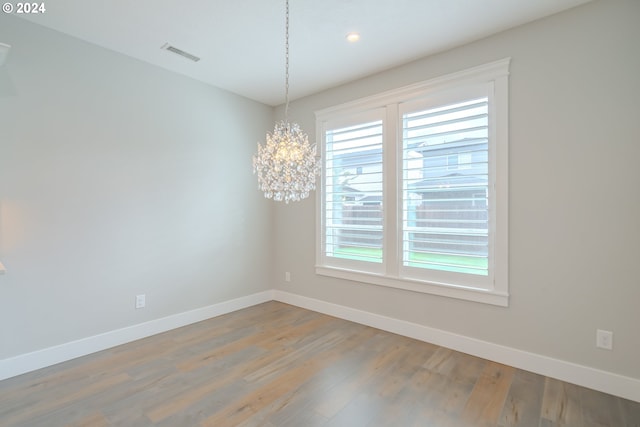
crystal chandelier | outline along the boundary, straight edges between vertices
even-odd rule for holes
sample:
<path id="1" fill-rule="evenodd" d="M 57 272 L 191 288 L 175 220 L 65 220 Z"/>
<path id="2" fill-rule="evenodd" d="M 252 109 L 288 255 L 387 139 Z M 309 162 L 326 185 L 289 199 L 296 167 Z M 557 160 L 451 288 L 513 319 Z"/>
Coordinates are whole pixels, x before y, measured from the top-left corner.
<path id="1" fill-rule="evenodd" d="M 315 144 L 310 146 L 307 136 L 296 123 L 289 123 L 288 119 L 289 99 L 289 0 L 286 0 L 286 25 L 285 48 L 286 69 L 285 78 L 285 120 L 276 123 L 273 132 L 266 135 L 266 144 L 263 146 L 258 142 L 258 152 L 253 157 L 253 172 L 258 175 L 259 189 L 264 192 L 264 197 L 287 203 L 291 201 L 299 201 L 308 197 L 311 191 L 315 190 L 315 181 L 320 169 L 320 163 L 316 156 L 317 149 Z"/>

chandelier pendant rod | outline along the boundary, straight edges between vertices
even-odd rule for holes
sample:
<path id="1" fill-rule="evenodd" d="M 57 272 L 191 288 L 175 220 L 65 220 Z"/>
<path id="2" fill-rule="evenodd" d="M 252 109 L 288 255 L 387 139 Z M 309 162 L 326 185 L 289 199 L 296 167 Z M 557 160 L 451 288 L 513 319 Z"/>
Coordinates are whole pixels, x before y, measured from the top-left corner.
<path id="1" fill-rule="evenodd" d="M 285 37 L 285 123 L 289 123 L 288 119 L 289 101 L 289 0 L 286 0 L 286 8 Z"/>

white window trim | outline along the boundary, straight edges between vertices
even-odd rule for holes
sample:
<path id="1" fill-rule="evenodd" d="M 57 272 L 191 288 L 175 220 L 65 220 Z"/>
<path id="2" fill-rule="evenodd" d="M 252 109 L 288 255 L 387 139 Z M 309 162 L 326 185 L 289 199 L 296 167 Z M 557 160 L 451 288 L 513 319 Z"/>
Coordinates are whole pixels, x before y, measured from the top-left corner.
<path id="1" fill-rule="evenodd" d="M 502 306 L 508 306 L 509 299 L 508 286 L 508 82 L 510 58 L 501 60 L 465 70 L 325 109 L 316 112 L 316 123 L 317 141 L 324 141 L 324 122 L 343 116 L 352 116 L 385 107 L 388 119 L 384 131 L 384 141 L 397 139 L 400 131 L 396 123 L 398 115 L 398 104 L 462 86 L 477 84 L 492 84 L 494 105 L 490 121 L 494 140 L 492 146 L 496 151 L 489 173 L 493 175 L 495 204 L 490 226 L 493 231 L 493 253 L 490 259 L 493 275 L 492 285 L 488 289 L 460 286 L 400 277 L 399 267 L 383 261 L 383 271 L 373 273 L 339 265 L 329 266 L 324 254 L 323 217 L 319 209 L 316 213 L 316 274 L 359 282 Z M 387 178 L 385 184 L 385 228 L 397 228 L 401 217 L 397 194 L 399 183 Z M 385 150 L 385 164 L 397 165 L 400 147 L 395 150 Z M 398 254 L 398 239 L 390 239 L 385 232 L 384 237 L 385 251 L 392 251 Z M 320 188 L 316 195 L 318 208 L 324 206 L 325 180 L 320 179 Z"/>

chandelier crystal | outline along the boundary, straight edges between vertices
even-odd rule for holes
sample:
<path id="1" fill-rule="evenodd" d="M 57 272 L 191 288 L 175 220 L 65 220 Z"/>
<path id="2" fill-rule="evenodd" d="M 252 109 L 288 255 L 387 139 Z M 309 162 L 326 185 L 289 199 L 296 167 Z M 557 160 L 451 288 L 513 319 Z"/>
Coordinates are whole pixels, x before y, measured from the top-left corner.
<path id="1" fill-rule="evenodd" d="M 253 157 L 253 172 L 258 175 L 259 190 L 263 191 L 265 197 L 278 201 L 283 201 L 287 204 L 291 201 L 299 201 L 308 197 L 311 191 L 315 190 L 315 182 L 320 170 L 320 163 L 317 157 L 317 146 L 309 144 L 307 135 L 301 130 L 299 124 L 288 122 L 289 92 L 289 1 L 286 0 L 286 26 L 285 49 L 286 68 L 285 79 L 285 120 L 276 123 L 273 132 L 266 135 L 266 142 L 264 146 L 258 143 L 258 151 Z"/>
<path id="2" fill-rule="evenodd" d="M 308 197 L 311 191 L 315 190 L 315 182 L 319 169 L 319 163 L 316 157 L 316 146 L 309 144 L 307 135 L 301 130 L 298 124 L 281 121 L 276 123 L 273 133 L 267 133 L 265 146 L 258 144 L 258 152 L 253 158 L 254 173 L 258 174 L 259 189 L 264 192 L 264 197 L 287 203 L 291 201 L 299 201 Z"/>

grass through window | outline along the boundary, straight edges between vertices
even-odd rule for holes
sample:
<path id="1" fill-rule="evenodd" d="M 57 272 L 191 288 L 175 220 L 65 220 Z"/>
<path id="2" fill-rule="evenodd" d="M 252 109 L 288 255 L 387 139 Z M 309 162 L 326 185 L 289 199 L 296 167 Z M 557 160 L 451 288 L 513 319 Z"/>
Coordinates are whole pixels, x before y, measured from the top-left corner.
<path id="1" fill-rule="evenodd" d="M 404 264 L 411 267 L 425 268 L 437 270 L 480 275 L 487 275 L 488 267 L 488 261 L 486 257 L 476 257 L 464 255 L 447 254 L 416 252 L 410 252 L 408 261 Z M 381 262 L 382 256 L 382 248 L 341 247 L 334 251 L 333 256 L 340 258 L 360 261 L 377 262 Z"/>

